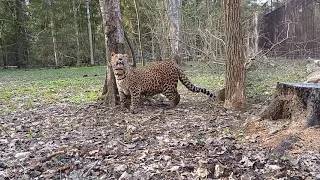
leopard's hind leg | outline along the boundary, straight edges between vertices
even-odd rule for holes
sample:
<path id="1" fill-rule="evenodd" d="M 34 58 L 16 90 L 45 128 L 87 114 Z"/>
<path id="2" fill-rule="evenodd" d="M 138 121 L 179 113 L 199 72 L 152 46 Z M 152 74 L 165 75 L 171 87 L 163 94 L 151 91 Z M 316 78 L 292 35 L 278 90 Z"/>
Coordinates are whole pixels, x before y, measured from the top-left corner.
<path id="1" fill-rule="evenodd" d="M 178 92 L 176 87 L 173 87 L 172 86 L 165 88 L 165 90 L 161 93 L 164 95 L 169 99 L 170 103 L 169 108 L 173 108 L 177 106 L 175 105 L 178 105 L 180 101 L 180 94 Z"/>

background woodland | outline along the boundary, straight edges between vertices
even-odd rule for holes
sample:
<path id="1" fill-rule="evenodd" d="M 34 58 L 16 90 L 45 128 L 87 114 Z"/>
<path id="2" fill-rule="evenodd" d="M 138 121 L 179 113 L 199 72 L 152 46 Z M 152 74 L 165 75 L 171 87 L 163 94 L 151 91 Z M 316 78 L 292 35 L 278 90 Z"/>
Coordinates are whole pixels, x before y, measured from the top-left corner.
<path id="1" fill-rule="evenodd" d="M 98 0 L 73 0 L 68 1 L 40 0 L 0 0 L 0 65 L 4 67 L 8 66 L 29 67 L 66 66 L 98 65 L 106 62 L 102 19 Z M 168 34 L 172 33 L 170 27 L 170 4 L 163 0 L 121 0 L 122 21 L 126 37 L 126 53 L 132 55 L 128 45 L 131 45 L 133 54 L 137 62 L 150 61 L 161 57 L 163 59 L 172 58 L 171 42 L 173 38 Z M 181 26 L 179 44 L 180 48 L 179 52 L 181 60 L 210 60 L 224 63 L 222 57 L 225 56 L 225 39 L 223 15 L 221 2 L 216 0 L 178 0 L 182 7 L 171 7 L 180 9 Z M 241 21 L 244 26 L 247 58 L 258 52 L 255 46 L 255 33 L 257 13 L 261 7 L 256 0 L 247 0 L 242 2 L 242 8 Z"/>

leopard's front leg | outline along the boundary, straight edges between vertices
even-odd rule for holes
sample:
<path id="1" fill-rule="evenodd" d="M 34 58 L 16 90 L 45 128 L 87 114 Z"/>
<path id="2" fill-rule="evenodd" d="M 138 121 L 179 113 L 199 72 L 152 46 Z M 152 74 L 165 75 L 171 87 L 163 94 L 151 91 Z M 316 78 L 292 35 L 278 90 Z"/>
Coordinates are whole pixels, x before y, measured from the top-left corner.
<path id="1" fill-rule="evenodd" d="M 138 112 L 137 109 L 138 106 L 140 101 L 140 93 L 138 92 L 135 92 L 131 93 L 131 102 L 130 111 L 132 114 L 136 114 Z"/>
<path id="2" fill-rule="evenodd" d="M 119 91 L 120 103 L 122 109 L 124 110 L 125 108 L 126 103 L 127 99 L 125 93 L 123 91 Z"/>

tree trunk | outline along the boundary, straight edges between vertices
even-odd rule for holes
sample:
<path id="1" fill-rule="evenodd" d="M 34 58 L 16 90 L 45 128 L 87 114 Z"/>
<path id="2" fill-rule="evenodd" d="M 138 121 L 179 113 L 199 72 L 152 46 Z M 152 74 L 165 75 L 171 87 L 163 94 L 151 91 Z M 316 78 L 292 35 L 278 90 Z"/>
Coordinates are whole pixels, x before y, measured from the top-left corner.
<path id="1" fill-rule="evenodd" d="M 138 9 L 136 3 L 136 2 L 137 1 L 133 0 L 135 8 L 136 16 L 137 20 L 138 32 L 138 39 L 140 52 L 139 54 L 141 58 L 142 67 L 143 66 L 145 66 L 145 62 L 144 59 L 142 46 L 141 39 L 140 25 L 140 21 Z"/>
<path id="2" fill-rule="evenodd" d="M 6 60 L 8 60 L 7 55 L 8 54 L 6 49 L 5 46 L 5 42 L 3 37 L 1 33 L 2 33 L 3 23 L 1 23 L 0 26 L 1 26 L 0 31 L 0 50 L 2 53 L 0 57 L 2 60 L 3 58 L 3 68 L 6 69 L 8 65 L 8 61 Z"/>
<path id="3" fill-rule="evenodd" d="M 25 40 L 24 36 L 25 36 L 24 32 L 23 23 L 23 10 L 22 3 L 20 0 L 16 0 L 15 3 L 15 8 L 16 22 L 17 28 L 16 32 L 17 42 L 16 48 L 17 58 L 17 64 L 18 68 L 25 66 L 24 58 L 25 46 Z"/>
<path id="4" fill-rule="evenodd" d="M 244 51 L 243 36 L 241 32 L 240 13 L 240 8 L 241 0 L 224 0 L 224 10 L 225 14 L 224 15 L 225 23 L 227 52 L 226 67 L 226 80 L 225 99 L 224 108 L 232 108 L 241 109 L 246 107 L 246 100 L 245 77 L 245 64 Z"/>
<path id="5" fill-rule="evenodd" d="M 129 38 L 125 30 L 124 31 L 124 36 L 127 43 L 129 47 L 131 53 L 132 59 L 132 66 L 135 67 L 136 67 L 136 60 L 134 50 L 131 43 Z"/>
<path id="6" fill-rule="evenodd" d="M 3 46 L 2 35 L 2 29 L 0 26 L 0 60 L 2 60 L 2 62 L 0 61 L 1 64 L 0 65 L 4 68 L 6 68 L 5 63 L 4 48 L 1 46 Z"/>
<path id="7" fill-rule="evenodd" d="M 120 7 L 120 0 L 99 0 L 104 29 L 105 38 L 105 42 L 107 58 L 107 68 L 106 77 L 103 89 L 102 95 L 104 95 L 107 102 L 110 106 L 115 106 L 117 102 L 117 95 L 118 93 L 115 80 L 114 74 L 110 64 L 109 58 L 111 53 L 110 52 L 120 53 L 124 53 L 124 33 L 122 25 L 122 21 Z"/>
<path id="8" fill-rule="evenodd" d="M 90 0 L 86 0 L 86 6 L 87 14 L 87 18 L 88 24 L 87 22 L 88 28 L 88 35 L 89 39 L 90 53 L 90 64 L 93 65 L 94 65 L 94 55 L 93 48 L 92 33 L 91 22 L 90 7 Z"/>
<path id="9" fill-rule="evenodd" d="M 154 36 L 152 32 L 151 37 L 151 49 L 152 59 L 155 59 L 155 51 L 154 40 Z"/>
<path id="10" fill-rule="evenodd" d="M 258 17 L 259 13 L 257 12 L 255 12 L 254 15 L 254 55 L 256 56 L 258 54 L 259 50 L 259 38 L 258 23 Z"/>
<path id="11" fill-rule="evenodd" d="M 246 53 L 245 57 L 250 57 L 252 54 L 252 50 L 250 46 L 250 35 L 251 37 L 250 32 L 247 33 L 247 38 L 245 39 L 246 43 L 245 49 L 246 47 L 245 51 Z"/>
<path id="12" fill-rule="evenodd" d="M 181 42 L 180 44 L 181 38 L 181 33 L 182 13 L 182 0 L 166 0 L 167 10 L 168 15 L 171 26 L 170 24 L 171 49 L 174 57 L 174 59 L 179 65 L 181 62 Z"/>
<path id="13" fill-rule="evenodd" d="M 76 0 L 72 0 L 73 11 L 74 19 L 75 37 L 77 46 L 77 50 L 76 54 L 77 58 L 77 66 L 80 66 L 81 65 L 80 52 L 80 48 L 79 35 L 79 31 L 77 17 L 78 8 L 77 7 L 78 4 L 76 4 Z"/>
<path id="14" fill-rule="evenodd" d="M 52 38 L 53 46 L 54 57 L 55 65 L 57 68 L 59 65 L 58 57 L 57 52 L 58 54 L 57 45 L 56 35 L 55 22 L 55 15 L 54 2 L 53 0 L 49 0 L 50 13 L 51 29 Z"/>
<path id="15" fill-rule="evenodd" d="M 320 125 L 320 85 L 312 83 L 278 83 L 276 89 L 273 99 L 271 102 L 260 114 L 261 119 L 270 119 L 274 120 L 281 119 L 293 119 L 297 116 L 303 115 L 308 118 L 307 125 L 308 126 Z"/>

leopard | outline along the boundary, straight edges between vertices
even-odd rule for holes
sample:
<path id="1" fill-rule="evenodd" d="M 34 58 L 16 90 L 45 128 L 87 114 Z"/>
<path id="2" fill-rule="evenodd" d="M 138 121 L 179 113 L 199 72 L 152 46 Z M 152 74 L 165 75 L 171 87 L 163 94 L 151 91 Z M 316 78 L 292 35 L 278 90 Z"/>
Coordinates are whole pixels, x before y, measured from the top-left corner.
<path id="1" fill-rule="evenodd" d="M 129 101 L 127 100 L 131 100 L 130 107 L 130 111 L 133 115 L 139 111 L 137 109 L 142 96 L 152 96 L 158 94 L 162 94 L 170 101 L 168 108 L 170 109 L 175 107 L 179 104 L 180 100 L 180 95 L 177 88 L 178 82 L 179 81 L 189 90 L 196 93 L 202 93 L 210 97 L 208 98 L 215 100 L 216 95 L 208 90 L 196 86 L 190 82 L 190 81 L 178 64 L 172 61 L 155 61 L 152 65 L 141 67 L 133 67 L 131 63 L 129 63 L 129 59 L 127 54 L 122 54 L 111 52 L 111 66 L 114 74 L 119 95 L 120 103 L 121 106 L 124 110 Z"/>

